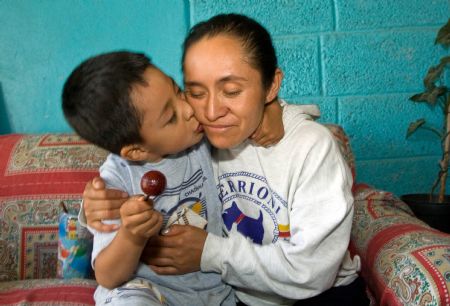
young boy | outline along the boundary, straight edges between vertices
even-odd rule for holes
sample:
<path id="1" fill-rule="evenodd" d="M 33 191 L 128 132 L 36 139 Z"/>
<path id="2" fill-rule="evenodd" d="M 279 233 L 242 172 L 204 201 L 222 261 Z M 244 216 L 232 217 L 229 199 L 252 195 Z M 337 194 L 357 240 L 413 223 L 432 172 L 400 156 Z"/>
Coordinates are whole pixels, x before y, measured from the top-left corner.
<path id="1" fill-rule="evenodd" d="M 121 220 L 107 220 L 103 222 L 123 224 L 113 233 L 103 233 L 90 229 L 94 236 L 92 260 L 96 278 L 99 285 L 94 296 L 97 305 L 235 305 L 235 298 L 231 287 L 223 283 L 219 274 L 196 272 L 178 276 L 162 276 L 155 273 L 146 265 L 138 261 L 149 238 L 159 233 L 161 229 L 172 222 L 171 216 L 184 212 L 196 215 L 194 219 L 207 220 L 206 230 L 220 236 L 222 230 L 221 205 L 218 199 L 212 172 L 209 149 L 203 138 L 202 127 L 195 118 L 192 109 L 185 101 L 183 94 L 174 81 L 153 65 L 145 55 L 128 52 L 113 52 L 96 56 L 85 61 L 72 72 L 64 86 L 62 98 L 63 111 L 68 122 L 81 137 L 111 152 L 107 159 L 100 169 L 100 174 L 108 187 L 125 191 L 130 195 L 135 195 L 125 202 L 120 209 Z M 140 185 L 141 176 L 149 170 L 158 170 L 167 177 L 167 186 L 163 193 L 152 200 L 145 201 Z"/>

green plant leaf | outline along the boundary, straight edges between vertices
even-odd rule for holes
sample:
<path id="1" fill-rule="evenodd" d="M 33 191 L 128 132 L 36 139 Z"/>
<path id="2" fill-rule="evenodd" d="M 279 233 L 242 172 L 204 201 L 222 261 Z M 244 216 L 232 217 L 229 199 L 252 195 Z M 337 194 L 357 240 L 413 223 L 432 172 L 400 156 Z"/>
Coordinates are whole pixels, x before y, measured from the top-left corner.
<path id="1" fill-rule="evenodd" d="M 445 25 L 439 30 L 435 41 L 435 44 L 440 44 L 444 46 L 448 46 L 450 43 L 450 18 Z"/>
<path id="2" fill-rule="evenodd" d="M 422 93 L 416 94 L 410 97 L 410 100 L 420 103 L 427 103 L 433 106 L 435 105 L 438 98 L 447 92 L 447 87 L 443 86 L 436 87 L 436 86 L 429 91 L 427 91 Z"/>
<path id="3" fill-rule="evenodd" d="M 444 65 L 450 64 L 450 56 L 446 56 L 446 57 L 441 58 L 441 60 L 440 64 L 446 66 Z"/>
<path id="4" fill-rule="evenodd" d="M 410 137 L 415 131 L 426 123 L 425 119 L 422 118 L 414 122 L 410 123 L 410 124 L 408 128 L 406 138 Z"/>
<path id="5" fill-rule="evenodd" d="M 424 79 L 424 85 L 426 88 L 428 92 L 436 86 L 435 84 L 437 80 L 439 80 L 442 74 L 446 67 L 446 66 L 450 64 L 450 56 L 446 56 L 446 57 L 441 58 L 440 63 L 436 66 L 429 68 L 429 69 Z"/>
<path id="6" fill-rule="evenodd" d="M 435 82 L 439 79 L 441 75 L 444 70 L 445 64 L 440 63 L 439 65 L 429 68 L 429 69 L 424 79 L 424 85 L 427 91 L 429 91 L 435 88 L 436 87 Z"/>

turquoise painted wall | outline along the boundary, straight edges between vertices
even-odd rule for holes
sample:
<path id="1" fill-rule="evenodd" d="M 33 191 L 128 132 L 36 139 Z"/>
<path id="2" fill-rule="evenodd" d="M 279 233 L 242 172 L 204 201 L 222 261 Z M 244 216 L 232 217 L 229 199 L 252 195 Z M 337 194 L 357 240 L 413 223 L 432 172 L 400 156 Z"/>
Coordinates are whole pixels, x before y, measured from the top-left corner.
<path id="1" fill-rule="evenodd" d="M 417 192 L 428 192 L 437 173 L 440 150 L 440 142 L 426 134 L 418 135 L 410 140 L 404 139 L 409 122 L 424 117 L 440 125 L 440 110 L 433 111 L 422 105 L 413 104 L 407 98 L 423 89 L 422 80 L 429 66 L 438 63 L 439 57 L 448 51 L 433 45 L 437 31 L 449 18 L 450 7 L 449 0 L 307 0 L 303 1 L 285 0 L 276 1 L 242 0 L 191 0 L 191 25 L 221 12 L 233 12 L 244 13 L 257 19 L 273 34 L 281 67 L 285 74 L 282 96 L 292 103 L 318 103 L 322 109 L 322 122 L 333 122 L 341 124 L 349 135 L 357 161 L 357 181 L 369 183 L 381 189 L 392 191 L 398 195 Z"/>
<path id="2" fill-rule="evenodd" d="M 292 103 L 319 103 L 323 114 L 322 121 L 339 123 L 344 127 L 350 137 L 357 160 L 357 180 L 400 195 L 409 192 L 427 192 L 435 176 L 440 152 L 439 143 L 424 132 L 407 141 L 405 135 L 408 123 L 422 116 L 433 122 L 440 123 L 440 112 L 407 101 L 409 96 L 422 90 L 422 79 L 430 65 L 437 63 L 439 57 L 449 51 L 433 45 L 436 32 L 446 21 L 450 14 L 450 0 L 246 0 L 141 0 L 54 1 L 50 0 L 2 0 L 0 4 L 0 105 L 0 133 L 25 132 L 69 131 L 60 111 L 60 92 L 64 80 L 75 65 L 88 56 L 104 51 L 124 48 L 149 52 L 158 65 L 180 82 L 181 78 L 179 66 L 182 39 L 190 25 L 221 12 L 236 12 L 248 14 L 263 23 L 273 35 L 281 67 L 286 73 L 281 95 Z"/>
<path id="3" fill-rule="evenodd" d="M 52 0 L 1 0 L 0 5 L 0 121 L 0 133 L 17 132 L 71 131 L 63 117 L 60 105 L 61 89 L 66 78 L 76 65 L 88 57 L 103 52 L 121 49 L 128 49 L 136 51 L 143 51 L 150 55 L 155 63 L 179 81 L 182 80 L 180 67 L 181 43 L 189 26 L 188 3 L 182 0 L 88 0 L 84 1 Z"/>

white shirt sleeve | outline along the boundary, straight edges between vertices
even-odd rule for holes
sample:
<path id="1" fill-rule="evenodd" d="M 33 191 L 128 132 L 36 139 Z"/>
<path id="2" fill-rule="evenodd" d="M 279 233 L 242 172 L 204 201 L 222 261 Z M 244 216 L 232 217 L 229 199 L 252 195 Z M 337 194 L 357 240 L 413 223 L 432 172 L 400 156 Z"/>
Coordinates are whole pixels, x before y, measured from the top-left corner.
<path id="1" fill-rule="evenodd" d="M 115 188 L 121 190 L 126 190 L 126 186 L 125 182 L 130 179 L 126 177 L 127 172 L 122 170 L 114 161 L 114 157 L 110 154 L 104 163 L 100 168 L 100 175 L 104 181 L 107 188 Z M 117 234 L 118 230 L 111 232 L 100 232 L 88 226 L 87 225 L 88 230 L 93 234 L 93 247 L 91 261 L 93 268 L 95 260 L 99 253 L 111 243 Z M 105 224 L 114 224 L 121 225 L 121 219 L 112 219 L 110 220 L 101 220 Z M 87 224 L 84 210 L 82 205 L 79 214 L 79 219 L 83 218 L 84 224 Z"/>

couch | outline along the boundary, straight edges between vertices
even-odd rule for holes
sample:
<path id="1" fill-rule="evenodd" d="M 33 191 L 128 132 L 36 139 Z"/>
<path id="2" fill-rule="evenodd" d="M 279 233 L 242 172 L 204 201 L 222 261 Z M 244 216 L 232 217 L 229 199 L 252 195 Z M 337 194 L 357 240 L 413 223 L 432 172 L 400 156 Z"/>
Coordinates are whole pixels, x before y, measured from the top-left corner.
<path id="1" fill-rule="evenodd" d="M 106 157 L 107 152 L 89 144 L 72 134 L 48 134 L 42 135 L 20 134 L 0 135 L 0 305 L 94 305 L 92 297 L 96 284 L 94 279 L 62 279 L 57 277 L 58 253 L 58 218 L 62 211 L 59 202 L 63 201 L 72 213 L 78 212 L 82 192 L 87 181 L 98 174 L 97 169 Z M 406 204 L 389 192 L 381 191 L 362 183 L 355 183 L 353 189 L 355 200 L 355 212 L 350 247 L 351 252 L 360 256 L 362 264 L 361 274 L 366 281 L 368 293 L 375 305 L 450 305 L 450 235 L 434 230 L 416 218 Z M 355 176 L 355 163 L 348 139 L 340 125 L 326 125 L 335 136 Z"/>

